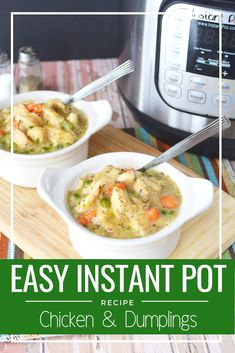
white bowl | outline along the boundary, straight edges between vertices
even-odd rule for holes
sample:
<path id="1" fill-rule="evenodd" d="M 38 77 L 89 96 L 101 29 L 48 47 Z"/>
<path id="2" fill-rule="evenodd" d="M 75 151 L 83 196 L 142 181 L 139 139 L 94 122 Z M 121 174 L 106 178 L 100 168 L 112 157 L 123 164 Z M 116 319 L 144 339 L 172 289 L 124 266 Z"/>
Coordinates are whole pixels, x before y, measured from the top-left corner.
<path id="1" fill-rule="evenodd" d="M 206 179 L 188 177 L 172 166 L 166 163 L 154 168 L 155 169 L 163 172 L 174 180 L 178 186 L 182 195 L 182 205 L 178 217 L 170 224 L 161 230 L 151 235 L 142 238 L 130 239 L 118 239 L 110 238 L 95 234 L 76 222 L 67 204 L 67 193 L 76 183 L 81 176 L 99 171 L 106 165 L 112 165 L 125 168 L 131 167 L 138 168 L 150 161 L 153 157 L 145 154 L 125 152 L 119 152 L 100 155 L 89 159 L 72 168 L 66 170 L 46 169 L 39 178 L 38 187 L 38 192 L 40 196 L 60 214 L 68 226 L 71 241 L 76 251 L 84 258 L 109 259 L 124 259 L 145 258 L 154 259 L 167 258 L 176 247 L 179 240 L 182 225 L 192 218 L 209 208 L 213 201 L 214 192 L 212 183 Z"/>
<path id="2" fill-rule="evenodd" d="M 110 104 L 107 100 L 94 101 L 96 102 L 79 101 L 73 104 L 75 107 L 80 109 L 87 115 L 88 123 L 88 127 L 86 133 L 75 143 L 63 149 L 54 152 L 36 155 L 12 154 L 6 151 L 0 150 L 0 176 L 6 180 L 20 186 L 29 187 L 36 187 L 38 178 L 39 176 L 46 167 L 63 168 L 67 168 L 73 166 L 87 158 L 88 154 L 88 143 L 89 137 L 105 126 L 111 121 L 112 113 L 112 109 Z M 14 96 L 14 104 L 26 101 L 31 100 L 37 103 L 41 102 L 43 103 L 54 98 L 58 98 L 62 100 L 68 97 L 69 95 L 60 92 L 52 91 L 36 91 L 19 94 Z"/>

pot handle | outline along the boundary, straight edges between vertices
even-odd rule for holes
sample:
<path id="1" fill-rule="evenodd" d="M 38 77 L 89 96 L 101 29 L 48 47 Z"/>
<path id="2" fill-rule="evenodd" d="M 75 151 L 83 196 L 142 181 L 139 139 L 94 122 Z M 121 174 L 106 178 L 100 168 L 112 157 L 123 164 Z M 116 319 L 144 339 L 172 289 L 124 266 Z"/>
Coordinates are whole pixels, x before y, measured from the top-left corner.
<path id="1" fill-rule="evenodd" d="M 187 220 L 191 219 L 196 216 L 208 209 L 212 204 L 214 199 L 214 187 L 212 183 L 208 180 L 200 178 L 190 178 L 191 188 L 193 191 L 192 199 L 191 202 L 190 207 L 192 210 L 188 217 L 187 216 Z"/>
<path id="2" fill-rule="evenodd" d="M 94 111 L 95 112 L 96 120 L 94 123 L 92 134 L 96 133 L 99 130 L 105 126 L 109 123 L 110 123 L 112 116 L 112 108 L 110 103 L 106 100 L 98 100 L 100 101 L 88 102 L 87 102 Z"/>

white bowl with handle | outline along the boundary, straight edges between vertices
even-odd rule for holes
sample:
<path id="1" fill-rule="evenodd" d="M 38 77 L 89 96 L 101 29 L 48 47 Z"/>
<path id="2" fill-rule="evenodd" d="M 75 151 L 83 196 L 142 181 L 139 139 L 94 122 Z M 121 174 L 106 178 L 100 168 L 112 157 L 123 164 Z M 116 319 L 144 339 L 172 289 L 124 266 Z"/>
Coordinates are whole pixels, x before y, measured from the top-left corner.
<path id="1" fill-rule="evenodd" d="M 145 154 L 126 152 L 117 152 L 100 155 L 89 159 L 72 168 L 64 170 L 52 169 L 46 169 L 39 178 L 38 185 L 38 193 L 47 203 L 57 211 L 67 224 L 71 241 L 75 249 L 83 258 L 110 259 L 132 259 L 139 258 L 158 259 L 167 258 L 177 246 L 184 223 L 203 212 L 212 205 L 214 196 L 214 191 L 212 183 L 206 179 L 188 177 L 170 164 L 165 163 L 152 169 L 161 171 L 172 178 L 178 186 L 182 196 L 182 204 L 177 218 L 167 226 L 159 231 L 147 236 L 141 238 L 129 239 L 118 239 L 106 237 L 96 234 L 79 224 L 75 219 L 67 203 L 67 195 L 69 190 L 73 189 L 79 178 L 89 173 L 95 173 L 99 171 L 104 167 L 108 165 L 112 165 L 123 168 L 139 168 L 153 159 L 153 157 Z"/>
<path id="2" fill-rule="evenodd" d="M 88 157 L 88 143 L 90 136 L 97 132 L 111 121 L 112 113 L 112 109 L 110 104 L 107 100 L 103 100 L 91 102 L 81 100 L 73 104 L 76 108 L 80 109 L 86 114 L 88 121 L 88 128 L 83 137 L 73 144 L 60 150 L 54 152 L 32 155 L 11 153 L 0 149 L 0 176 L 6 180 L 20 186 L 27 187 L 36 187 L 38 178 L 44 169 L 48 167 L 61 168 L 67 168 L 75 165 Z M 63 100 L 70 96 L 67 94 L 54 91 L 33 91 L 31 92 L 23 93 L 14 96 L 14 104 L 30 100 L 36 103 L 43 103 L 51 99 L 57 98 Z M 0 106 L 0 109 L 5 107 Z"/>

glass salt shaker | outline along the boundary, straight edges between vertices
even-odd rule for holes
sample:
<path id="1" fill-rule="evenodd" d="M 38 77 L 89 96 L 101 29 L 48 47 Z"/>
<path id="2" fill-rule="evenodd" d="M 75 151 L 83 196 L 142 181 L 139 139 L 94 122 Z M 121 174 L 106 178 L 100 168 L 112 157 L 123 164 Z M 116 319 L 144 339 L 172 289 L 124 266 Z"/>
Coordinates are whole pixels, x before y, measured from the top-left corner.
<path id="1" fill-rule="evenodd" d="M 42 78 L 42 70 L 40 61 L 38 55 L 37 51 L 34 48 L 30 47 L 22 47 L 19 51 L 19 57 L 18 61 L 19 71 L 19 93 L 38 90 L 42 90 L 43 89 Z"/>
<path id="2" fill-rule="evenodd" d="M 5 50 L 0 49 L 0 101 L 6 101 L 10 100 L 11 90 L 11 66 L 8 54 Z M 15 91 L 15 85 L 13 88 L 13 93 L 17 93 Z"/>

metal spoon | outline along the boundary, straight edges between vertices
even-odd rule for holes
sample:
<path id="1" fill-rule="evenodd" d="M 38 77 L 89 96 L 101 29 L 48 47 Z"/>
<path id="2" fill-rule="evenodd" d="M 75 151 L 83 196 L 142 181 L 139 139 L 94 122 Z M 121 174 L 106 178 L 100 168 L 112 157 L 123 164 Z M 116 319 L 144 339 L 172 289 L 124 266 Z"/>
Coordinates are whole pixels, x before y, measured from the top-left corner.
<path id="1" fill-rule="evenodd" d="M 135 67 L 132 61 L 128 60 L 111 71 L 107 74 L 99 78 L 94 81 L 83 87 L 77 92 L 71 96 L 64 100 L 64 104 L 68 104 L 72 103 L 89 95 L 104 87 L 114 81 L 134 71 Z"/>
<path id="2" fill-rule="evenodd" d="M 218 133 L 219 132 L 220 118 L 218 118 L 199 131 L 189 136 L 175 145 L 165 152 L 158 157 L 154 158 L 151 162 L 148 163 L 138 170 L 142 172 L 146 170 L 156 166 L 173 158 L 186 151 L 208 138 Z M 230 127 L 231 123 L 229 119 L 225 117 L 224 116 L 221 120 L 222 127 L 222 131 Z"/>

